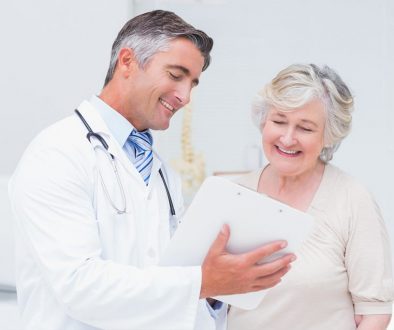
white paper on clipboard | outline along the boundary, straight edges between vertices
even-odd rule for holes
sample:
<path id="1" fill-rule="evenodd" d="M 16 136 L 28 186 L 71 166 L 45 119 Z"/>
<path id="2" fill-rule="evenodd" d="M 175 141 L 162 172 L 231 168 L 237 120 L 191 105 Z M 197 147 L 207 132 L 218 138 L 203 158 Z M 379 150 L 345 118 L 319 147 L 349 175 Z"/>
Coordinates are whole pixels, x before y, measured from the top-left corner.
<path id="1" fill-rule="evenodd" d="M 203 183 L 185 214 L 182 221 L 161 258 L 160 265 L 165 266 L 192 266 L 201 265 L 212 243 L 215 239 L 223 224 L 227 223 L 230 227 L 230 238 L 227 248 L 230 253 L 241 253 L 249 251 L 274 240 L 284 239 L 288 241 L 288 247 L 280 254 L 276 254 L 274 258 L 289 252 L 295 252 L 311 230 L 313 221 L 312 216 L 288 206 L 275 200 L 220 177 L 208 177 Z M 264 296 L 267 290 L 242 294 L 220 296 L 214 298 L 243 309 L 252 309 L 256 308 Z"/>

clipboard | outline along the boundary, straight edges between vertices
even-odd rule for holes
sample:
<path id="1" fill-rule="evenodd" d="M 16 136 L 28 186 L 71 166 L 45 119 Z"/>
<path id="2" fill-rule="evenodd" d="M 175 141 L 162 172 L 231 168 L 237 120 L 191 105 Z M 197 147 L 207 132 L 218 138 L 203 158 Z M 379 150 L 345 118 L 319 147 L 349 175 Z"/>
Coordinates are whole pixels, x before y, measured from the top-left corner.
<path id="1" fill-rule="evenodd" d="M 230 237 L 227 247 L 228 252 L 236 254 L 249 251 L 271 241 L 283 239 L 287 240 L 288 246 L 283 250 L 262 261 L 266 263 L 270 259 L 275 259 L 286 253 L 295 252 L 310 232 L 313 224 L 313 217 L 267 196 L 246 188 L 224 178 L 211 176 L 204 181 L 186 212 L 180 225 L 162 255 L 159 265 L 166 266 L 196 266 L 201 265 L 211 245 L 217 236 L 223 224 L 227 223 L 230 227 Z M 228 295 L 213 297 L 216 299 L 243 309 L 255 309 L 269 289 L 260 291 L 242 294 Z"/>

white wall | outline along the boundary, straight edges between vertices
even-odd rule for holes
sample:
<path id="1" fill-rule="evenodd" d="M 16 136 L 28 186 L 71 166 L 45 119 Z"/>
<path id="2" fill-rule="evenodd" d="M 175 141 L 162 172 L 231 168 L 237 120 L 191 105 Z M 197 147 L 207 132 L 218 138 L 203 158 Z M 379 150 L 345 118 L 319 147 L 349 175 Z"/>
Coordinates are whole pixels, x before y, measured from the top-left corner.
<path id="1" fill-rule="evenodd" d="M 115 2 L 106 0 L 34 0 L 19 0 L 15 1 L 2 1 L 0 5 L 0 38 L 1 42 L 0 81 L 1 100 L 0 115 L 0 139 L 3 145 L 0 167 L 0 174 L 11 174 L 27 144 L 34 135 L 47 125 L 71 113 L 83 99 L 100 90 L 104 80 L 109 61 L 112 43 L 121 27 L 131 16 L 131 0 L 119 0 Z"/>

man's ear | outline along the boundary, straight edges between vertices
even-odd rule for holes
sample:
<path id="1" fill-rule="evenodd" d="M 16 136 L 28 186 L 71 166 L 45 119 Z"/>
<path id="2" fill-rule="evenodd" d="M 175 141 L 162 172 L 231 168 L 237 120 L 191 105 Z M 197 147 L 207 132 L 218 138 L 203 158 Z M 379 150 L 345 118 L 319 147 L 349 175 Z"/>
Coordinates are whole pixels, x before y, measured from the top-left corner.
<path id="1" fill-rule="evenodd" d="M 135 57 L 134 52 L 132 49 L 128 48 L 122 48 L 119 52 L 117 64 L 117 68 L 123 77 L 128 78 L 133 71 L 138 67 L 138 63 Z"/>

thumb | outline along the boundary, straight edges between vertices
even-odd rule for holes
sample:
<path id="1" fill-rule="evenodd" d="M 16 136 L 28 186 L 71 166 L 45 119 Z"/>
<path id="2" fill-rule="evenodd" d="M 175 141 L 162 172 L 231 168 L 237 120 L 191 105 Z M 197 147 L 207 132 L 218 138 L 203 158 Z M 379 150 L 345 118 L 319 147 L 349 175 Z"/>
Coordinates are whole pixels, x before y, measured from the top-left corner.
<path id="1" fill-rule="evenodd" d="M 215 252 L 218 254 L 223 252 L 226 248 L 230 235 L 230 229 L 228 225 L 229 224 L 223 224 L 220 231 L 211 246 L 209 250 L 209 253 Z"/>

